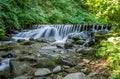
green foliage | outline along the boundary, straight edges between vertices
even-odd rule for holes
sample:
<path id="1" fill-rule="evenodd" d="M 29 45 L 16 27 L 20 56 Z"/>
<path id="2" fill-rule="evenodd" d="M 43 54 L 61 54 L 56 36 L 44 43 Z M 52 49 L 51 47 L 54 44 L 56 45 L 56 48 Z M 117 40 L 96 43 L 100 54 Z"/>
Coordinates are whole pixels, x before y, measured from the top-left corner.
<path id="1" fill-rule="evenodd" d="M 111 79 L 119 79 L 120 77 L 120 38 L 118 37 L 112 37 L 107 40 L 100 41 L 102 42 L 100 44 L 101 46 L 98 51 L 98 53 L 96 55 L 98 56 L 107 57 L 107 62 L 109 62 L 109 66 L 113 68 L 114 71 L 113 72 L 111 76 Z"/>
<path id="2" fill-rule="evenodd" d="M 120 17 L 119 19 L 120 13 L 120 0 L 87 0 L 86 4 L 89 6 L 88 10 L 97 15 L 95 16 L 99 18 L 104 18 L 106 22 L 110 22 L 108 23 L 112 22 L 112 24 L 119 24 L 120 26 Z"/>

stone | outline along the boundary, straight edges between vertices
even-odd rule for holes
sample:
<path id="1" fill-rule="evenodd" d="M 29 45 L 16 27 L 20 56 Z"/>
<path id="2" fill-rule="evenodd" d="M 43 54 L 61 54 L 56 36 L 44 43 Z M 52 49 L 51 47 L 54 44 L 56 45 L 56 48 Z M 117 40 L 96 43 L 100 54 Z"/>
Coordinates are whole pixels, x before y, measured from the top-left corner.
<path id="1" fill-rule="evenodd" d="M 73 73 L 69 74 L 62 79 L 86 79 L 86 77 L 84 73 L 78 72 L 77 73 Z"/>
<path id="2" fill-rule="evenodd" d="M 34 38 L 30 37 L 32 38 L 29 38 L 30 41 L 34 41 Z"/>
<path id="3" fill-rule="evenodd" d="M 25 41 L 20 44 L 24 45 L 30 45 L 34 43 L 33 41 Z"/>
<path id="4" fill-rule="evenodd" d="M 91 61 L 90 60 L 86 59 L 83 59 L 83 63 L 87 64 Z"/>
<path id="5" fill-rule="evenodd" d="M 64 43 L 57 43 L 56 46 L 58 48 L 64 48 Z"/>
<path id="6" fill-rule="evenodd" d="M 28 62 L 24 61 L 15 60 L 11 60 L 10 63 L 11 68 L 10 68 L 12 72 L 14 75 L 14 76 L 18 76 L 23 75 L 28 72 L 30 71 L 28 70 L 31 70 L 30 64 Z"/>
<path id="7" fill-rule="evenodd" d="M 100 78 L 99 74 L 95 72 L 92 72 L 87 75 L 87 79 L 102 79 L 104 78 Z"/>
<path id="8" fill-rule="evenodd" d="M 85 43 L 85 40 L 78 40 L 74 42 L 75 43 L 73 44 L 82 45 Z"/>
<path id="9" fill-rule="evenodd" d="M 5 45 L 4 46 L 0 46 L 0 51 L 9 51 L 13 50 L 13 47 Z"/>
<path id="10" fill-rule="evenodd" d="M 13 78 L 15 79 L 30 79 L 28 77 L 24 76 L 19 76 L 17 77 Z"/>
<path id="11" fill-rule="evenodd" d="M 52 68 L 56 67 L 56 63 L 53 61 L 47 58 L 40 58 L 42 59 L 38 59 L 36 63 L 37 65 L 37 67 L 41 67 L 41 68 L 45 67 L 48 68 Z"/>
<path id="12" fill-rule="evenodd" d="M 62 71 L 62 70 L 61 66 L 58 66 L 53 69 L 53 73 L 57 73 L 61 71 Z"/>
<path id="13" fill-rule="evenodd" d="M 65 49 L 68 49 L 73 47 L 73 44 L 71 43 L 65 43 L 64 46 Z"/>
<path id="14" fill-rule="evenodd" d="M 24 42 L 26 40 L 24 39 L 18 39 L 17 42 L 20 43 Z"/>
<path id="15" fill-rule="evenodd" d="M 10 70 L 3 70 L 5 71 L 0 71 L 0 79 L 6 79 L 10 78 L 11 72 L 10 74 Z"/>
<path id="16" fill-rule="evenodd" d="M 47 40 L 45 41 L 51 42 L 55 42 L 56 41 L 54 37 L 49 37 L 45 39 Z"/>
<path id="17" fill-rule="evenodd" d="M 46 39 L 44 38 L 38 38 L 34 40 L 37 42 L 46 42 Z"/>
<path id="18" fill-rule="evenodd" d="M 58 75 L 57 78 L 58 79 L 63 79 L 63 77 Z"/>
<path id="19" fill-rule="evenodd" d="M 51 71 L 49 69 L 45 68 L 41 68 L 37 69 L 37 70 L 34 74 L 34 76 L 38 76 L 36 77 L 42 76 L 40 77 L 45 76 L 51 74 Z"/>
<path id="20" fill-rule="evenodd" d="M 80 49 L 82 48 L 80 48 L 76 50 L 76 53 L 82 53 L 84 55 L 91 55 L 91 56 L 95 55 L 95 54 L 97 51 L 97 49 L 90 47 L 88 48 Z"/>

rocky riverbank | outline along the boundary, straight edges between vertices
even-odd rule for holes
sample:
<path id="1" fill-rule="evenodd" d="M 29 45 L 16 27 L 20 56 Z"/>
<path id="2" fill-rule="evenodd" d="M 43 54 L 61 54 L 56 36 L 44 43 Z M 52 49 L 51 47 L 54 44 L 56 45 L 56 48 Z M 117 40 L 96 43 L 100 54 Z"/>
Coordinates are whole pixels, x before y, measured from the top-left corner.
<path id="1" fill-rule="evenodd" d="M 0 63 L 1 61 L 0 68 L 2 68 L 4 63 L 5 67 L 5 68 L 0 70 L 0 79 L 108 79 L 110 75 L 111 72 L 106 68 L 107 64 L 108 64 L 104 59 L 96 58 L 95 54 L 97 50 L 96 48 L 90 47 L 91 46 L 97 42 L 97 39 L 102 38 L 100 37 L 104 38 L 104 36 L 100 35 L 101 36 L 97 35 L 90 39 L 91 41 L 86 43 L 87 47 L 81 45 L 87 40 L 84 40 L 84 35 L 83 37 L 79 34 L 77 35 L 73 35 L 68 37 L 67 41 L 65 44 L 61 43 L 49 42 L 43 40 L 45 39 L 37 39 L 35 40 L 31 38 L 30 41 L 20 40 L 19 40 L 16 42 L 12 43 L 12 42 L 0 45 Z M 4 59 L 6 59 L 9 58 L 9 62 L 4 62 Z M 49 39 L 50 41 L 54 41 L 54 39 Z"/>

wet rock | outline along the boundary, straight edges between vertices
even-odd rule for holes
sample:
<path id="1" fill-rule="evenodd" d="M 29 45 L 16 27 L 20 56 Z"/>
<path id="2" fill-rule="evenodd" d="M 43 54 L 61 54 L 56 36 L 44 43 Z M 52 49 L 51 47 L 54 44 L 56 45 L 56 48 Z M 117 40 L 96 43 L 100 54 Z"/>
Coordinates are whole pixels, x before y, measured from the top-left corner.
<path id="1" fill-rule="evenodd" d="M 10 74 L 11 75 L 9 70 L 4 70 L 6 71 L 0 71 L 0 79 L 6 79 L 10 78 Z"/>
<path id="2" fill-rule="evenodd" d="M 65 77 L 62 79 L 86 79 L 86 77 L 84 73 L 79 72 L 77 73 L 73 73 L 69 74 Z"/>
<path id="3" fill-rule="evenodd" d="M 56 79 L 63 79 L 63 77 L 58 75 Z"/>
<path id="4" fill-rule="evenodd" d="M 71 67 L 75 66 L 75 64 L 69 61 L 65 60 L 61 58 L 57 58 L 53 57 L 51 60 L 55 62 L 57 64 L 62 65 L 66 65 Z"/>
<path id="5" fill-rule="evenodd" d="M 18 39 L 17 42 L 20 43 L 24 42 L 26 40 L 24 39 Z"/>
<path id="6" fill-rule="evenodd" d="M 58 50 L 56 46 L 46 46 L 42 47 L 39 51 L 41 53 L 48 53 L 52 54 L 55 50 Z"/>
<path id="7" fill-rule="evenodd" d="M 87 64 L 91 61 L 90 60 L 86 59 L 83 59 L 83 63 Z"/>
<path id="8" fill-rule="evenodd" d="M 35 76 L 39 77 L 37 76 L 43 76 L 51 74 L 51 71 L 49 69 L 45 68 L 41 68 L 37 69 L 38 70 L 34 73 L 34 77 Z"/>
<path id="9" fill-rule="evenodd" d="M 79 71 L 73 67 L 74 68 L 64 69 L 64 71 L 66 71 L 68 73 L 74 73 Z"/>
<path id="10" fill-rule="evenodd" d="M 32 41 L 25 41 L 20 44 L 25 45 L 30 45 L 35 43 Z"/>
<path id="11" fill-rule="evenodd" d="M 13 50 L 13 47 L 5 45 L 4 46 L 0 46 L 0 51 L 9 51 Z"/>
<path id="12" fill-rule="evenodd" d="M 37 42 L 46 42 L 46 39 L 44 38 L 38 38 L 34 40 Z"/>
<path id="13" fill-rule="evenodd" d="M 11 62 L 10 60 L 11 70 L 14 76 L 18 76 L 22 75 L 26 73 L 30 70 L 31 70 L 30 64 L 28 62 L 24 61 L 22 61 L 12 60 Z"/>
<path id="14" fill-rule="evenodd" d="M 62 70 L 61 66 L 57 66 L 53 69 L 53 73 L 57 73 L 61 71 L 62 71 Z"/>
<path id="15" fill-rule="evenodd" d="M 84 55 L 91 55 L 91 56 L 95 55 L 95 54 L 97 51 L 97 49 L 93 48 L 89 47 L 91 48 L 86 48 L 82 49 L 80 48 L 75 51 L 78 53 L 82 53 Z"/>
<path id="16" fill-rule="evenodd" d="M 71 43 L 65 43 L 64 46 L 65 49 L 68 49 L 73 47 L 73 44 Z"/>
<path id="17" fill-rule="evenodd" d="M 85 40 L 78 40 L 74 42 L 74 44 L 83 45 L 85 42 Z"/>
<path id="18" fill-rule="evenodd" d="M 13 78 L 15 79 L 30 79 L 28 77 L 24 76 L 19 76 L 17 77 Z"/>
<path id="19" fill-rule="evenodd" d="M 104 79 L 101 75 L 102 78 L 100 78 L 100 75 L 99 74 L 95 72 L 91 72 L 88 76 L 87 74 L 87 79 Z"/>
<path id="20" fill-rule="evenodd" d="M 56 48 L 64 48 L 64 43 L 59 43 L 55 45 L 58 47 Z"/>
<path id="21" fill-rule="evenodd" d="M 36 63 L 38 68 L 39 67 L 43 67 L 41 68 L 45 67 L 48 68 L 52 68 L 56 67 L 56 63 L 53 61 L 47 58 L 43 58 L 39 59 Z"/>
<path id="22" fill-rule="evenodd" d="M 38 59 L 36 57 L 32 56 L 21 56 L 23 57 L 18 57 L 18 60 L 31 62 L 34 61 L 35 63 Z"/>
<path id="23" fill-rule="evenodd" d="M 89 37 L 88 36 L 87 32 L 81 32 L 79 33 L 75 33 L 68 36 L 68 39 L 73 39 L 75 41 L 83 39 L 84 40 Z"/>
<path id="24" fill-rule="evenodd" d="M 7 52 L 2 52 L 0 55 L 2 58 L 9 58 L 16 57 L 16 55 L 11 54 L 13 53 Z"/>
<path id="25" fill-rule="evenodd" d="M 29 38 L 30 41 L 34 41 L 35 39 L 31 37 L 32 38 Z"/>
<path id="26" fill-rule="evenodd" d="M 45 39 L 47 40 L 45 41 L 51 42 L 55 42 L 56 41 L 54 37 L 49 37 Z"/>

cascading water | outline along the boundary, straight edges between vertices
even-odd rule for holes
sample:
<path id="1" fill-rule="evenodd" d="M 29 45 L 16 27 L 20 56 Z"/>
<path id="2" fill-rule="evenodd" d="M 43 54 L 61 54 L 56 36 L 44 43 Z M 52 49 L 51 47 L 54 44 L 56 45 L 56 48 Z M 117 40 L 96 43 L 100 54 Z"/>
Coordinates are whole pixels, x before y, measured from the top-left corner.
<path id="1" fill-rule="evenodd" d="M 30 37 L 31 39 L 31 37 L 35 39 L 43 37 L 48 38 L 49 37 L 53 37 L 56 41 L 60 40 L 64 40 L 65 41 L 68 35 L 72 33 L 79 33 L 83 31 L 91 31 L 95 33 L 100 30 L 105 30 L 107 33 L 109 28 L 106 26 L 92 25 L 35 25 L 35 27 L 34 25 L 35 29 L 31 30 L 25 32 L 25 31 L 19 33 L 15 35 L 13 35 L 13 39 L 17 39 L 15 40 L 20 39 L 30 40 L 29 39 Z"/>

